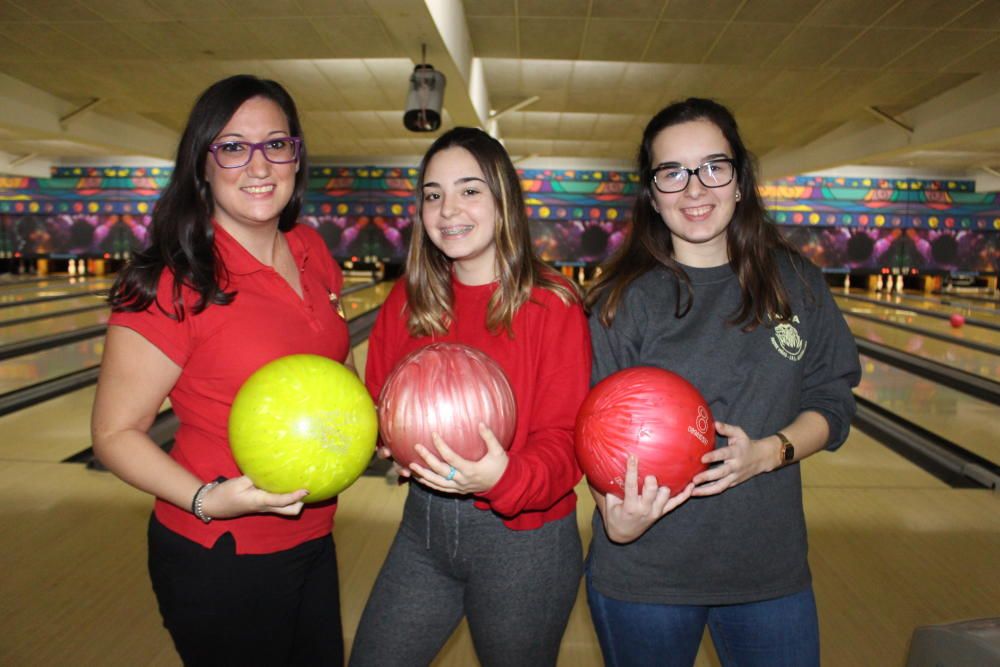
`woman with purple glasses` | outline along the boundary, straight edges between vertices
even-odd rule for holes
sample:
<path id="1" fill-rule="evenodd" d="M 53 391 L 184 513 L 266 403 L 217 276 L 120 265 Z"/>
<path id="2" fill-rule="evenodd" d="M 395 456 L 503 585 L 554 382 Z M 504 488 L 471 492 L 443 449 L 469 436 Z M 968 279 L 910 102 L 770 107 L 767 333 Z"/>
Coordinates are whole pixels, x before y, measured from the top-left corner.
<path id="1" fill-rule="evenodd" d="M 340 665 L 343 660 L 337 565 L 331 532 L 336 500 L 304 507 L 308 488 L 285 494 L 265 493 L 239 472 L 226 437 L 228 414 L 235 394 L 246 378 L 265 363 L 289 354 L 310 353 L 345 362 L 350 349 L 347 325 L 332 305 L 342 286 L 342 275 L 316 231 L 296 224 L 306 184 L 306 155 L 296 108 L 288 93 L 276 82 L 241 74 L 210 86 L 196 102 L 180 141 L 175 170 L 154 211 L 149 245 L 120 273 L 109 295 L 112 312 L 92 420 L 94 450 L 104 464 L 121 479 L 156 498 L 148 532 L 150 577 L 165 624 L 185 665 Z M 167 397 L 180 422 L 170 454 L 163 452 L 146 433 Z"/>

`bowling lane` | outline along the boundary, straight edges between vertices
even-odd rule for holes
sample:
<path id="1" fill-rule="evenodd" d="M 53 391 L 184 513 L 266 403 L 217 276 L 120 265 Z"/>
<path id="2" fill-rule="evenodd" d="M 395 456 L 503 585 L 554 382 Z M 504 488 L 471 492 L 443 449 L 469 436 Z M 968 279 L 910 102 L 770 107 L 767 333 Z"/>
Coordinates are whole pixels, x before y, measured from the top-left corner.
<path id="1" fill-rule="evenodd" d="M 1000 442 L 996 438 L 996 426 L 1000 421 L 1000 407 L 862 355 L 861 359 L 864 371 L 861 383 L 855 390 L 856 394 L 986 459 L 1000 463 Z"/>
<path id="2" fill-rule="evenodd" d="M 0 326 L 0 345 L 24 341 L 34 338 L 62 333 L 106 323 L 110 314 L 108 308 L 102 308 L 76 313 L 70 312 L 66 314 L 53 313 L 51 317 L 9 326 Z"/>
<path id="3" fill-rule="evenodd" d="M 380 306 L 391 291 L 394 281 L 382 281 L 370 287 L 353 292 L 342 297 L 341 302 L 345 316 L 349 321 L 371 310 Z"/>
<path id="4" fill-rule="evenodd" d="M 972 349 L 953 342 L 939 340 L 870 320 L 853 317 L 850 312 L 844 312 L 845 318 L 854 335 L 873 342 L 882 344 L 926 359 L 993 380 L 1000 380 L 1000 356 L 986 352 Z"/>
<path id="5" fill-rule="evenodd" d="M 99 364 L 103 353 L 104 337 L 100 336 L 94 338 L 4 360 L 0 364 L 0 394 L 16 390 L 92 366 Z"/>
<path id="6" fill-rule="evenodd" d="M 114 280 L 110 278 L 95 278 L 60 284 L 56 286 L 34 289 L 27 289 L 10 295 L 5 291 L 0 291 L 0 308 L 7 310 L 26 300 L 42 298 L 63 297 L 74 294 L 82 294 L 96 290 L 107 290 Z M 8 313 L 4 313 L 4 318 L 9 317 Z"/>
<path id="7" fill-rule="evenodd" d="M 1000 310 L 992 308 L 985 308 L 969 303 L 957 303 L 950 300 L 944 300 L 929 296 L 915 293 L 893 294 L 875 294 L 858 292 L 853 294 L 875 299 L 892 308 L 909 308 L 934 311 L 946 317 L 956 313 L 960 314 L 967 318 L 977 319 L 1000 327 Z"/>
<path id="8" fill-rule="evenodd" d="M 50 301 L 11 306 L 0 308 L 0 326 L 12 320 L 18 320 L 27 317 L 56 313 L 75 308 L 104 303 L 105 299 L 101 295 L 89 294 L 82 294 L 75 297 Z"/>
<path id="9" fill-rule="evenodd" d="M 56 288 L 66 283 L 70 280 L 70 275 L 63 276 L 55 275 L 47 278 L 41 278 L 33 277 L 22 279 L 6 279 L 0 278 L 0 294 L 12 294 L 24 290 L 37 289 Z"/>
<path id="10" fill-rule="evenodd" d="M 904 304 L 881 304 L 845 298 L 835 294 L 835 301 L 845 314 L 853 313 L 875 317 L 890 322 L 896 322 L 959 341 L 963 340 L 995 347 L 1000 352 L 1000 331 L 968 324 L 957 328 L 952 326 L 947 318 L 944 319 L 915 311 Z"/>
<path id="11" fill-rule="evenodd" d="M 834 298 L 844 315 L 856 314 L 860 316 L 875 317 L 885 321 L 916 328 L 948 340 L 963 341 L 991 347 L 1000 353 L 1000 331 L 967 323 L 960 327 L 953 327 L 947 319 L 919 313 L 902 305 L 879 304 L 835 296 Z"/>

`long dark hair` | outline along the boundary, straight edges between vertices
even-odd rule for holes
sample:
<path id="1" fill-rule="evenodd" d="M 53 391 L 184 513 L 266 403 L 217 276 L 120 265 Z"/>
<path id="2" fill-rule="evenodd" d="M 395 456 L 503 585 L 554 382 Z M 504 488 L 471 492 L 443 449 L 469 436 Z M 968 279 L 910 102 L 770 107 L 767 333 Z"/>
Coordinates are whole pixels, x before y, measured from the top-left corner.
<path id="1" fill-rule="evenodd" d="M 638 277 L 659 266 L 663 266 L 676 276 L 676 317 L 683 317 L 690 309 L 693 302 L 693 292 L 689 278 L 674 258 L 671 233 L 653 206 L 651 187 L 653 178 L 652 143 L 661 131 L 668 127 L 699 120 L 711 122 L 719 128 L 733 152 L 739 198 L 726 232 L 729 263 L 738 277 L 742 295 L 740 305 L 729 321 L 732 325 L 742 325 L 744 331 L 790 319 L 791 311 L 787 293 L 780 280 L 773 250 L 780 249 L 792 254 L 798 253 L 780 234 L 769 218 L 758 191 L 755 160 L 742 141 L 735 118 L 727 108 L 711 99 L 689 98 L 665 107 L 651 119 L 645 128 L 637 158 L 641 188 L 633 209 L 632 228 L 623 246 L 606 264 L 587 297 L 587 306 L 591 307 L 607 294 L 599 314 L 601 322 L 610 326 L 626 289 Z M 682 285 L 686 291 L 686 298 L 681 294 Z"/>
<path id="2" fill-rule="evenodd" d="M 452 317 L 451 260 L 428 239 L 422 223 L 423 199 L 422 191 L 427 167 L 434 156 L 447 149 L 457 147 L 465 149 L 474 157 L 482 171 L 497 208 L 494 237 L 499 285 L 489 302 L 486 326 L 491 332 L 504 328 L 510 333 L 515 312 L 530 298 L 532 289 L 537 285 L 555 292 L 564 303 L 579 302 L 580 298 L 573 287 L 533 253 L 528 220 L 518 175 L 504 147 L 495 139 L 478 128 L 456 127 L 441 135 L 430 147 L 420 163 L 416 192 L 417 212 L 407 260 L 408 328 L 411 334 L 419 336 L 445 333 Z"/>
<path id="3" fill-rule="evenodd" d="M 199 295 L 191 309 L 193 314 L 199 313 L 210 304 L 225 305 L 233 300 L 236 292 L 226 292 L 227 275 L 214 250 L 214 232 L 211 222 L 214 211 L 214 198 L 205 176 L 205 167 L 209 146 L 244 102 L 256 97 L 266 98 L 277 104 L 286 115 L 291 136 L 302 137 L 302 130 L 294 102 L 286 90 L 277 82 L 250 75 L 237 75 L 218 81 L 203 92 L 194 105 L 179 143 L 174 172 L 153 210 L 149 246 L 135 255 L 119 274 L 110 290 L 109 303 L 114 311 L 143 311 L 157 300 L 157 287 L 164 268 L 173 271 L 172 311 L 167 313 L 179 320 L 186 316 L 181 287 L 187 286 Z M 301 147 L 293 195 L 279 216 L 279 230 L 288 232 L 295 224 L 301 208 L 307 181 L 306 152 L 304 141 Z"/>

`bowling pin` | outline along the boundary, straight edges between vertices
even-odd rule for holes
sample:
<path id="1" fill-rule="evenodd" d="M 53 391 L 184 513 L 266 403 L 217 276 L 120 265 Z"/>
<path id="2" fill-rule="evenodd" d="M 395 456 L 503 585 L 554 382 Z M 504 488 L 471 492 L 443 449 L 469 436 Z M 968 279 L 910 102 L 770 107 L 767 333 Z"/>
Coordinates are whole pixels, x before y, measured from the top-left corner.
<path id="1" fill-rule="evenodd" d="M 896 283 L 896 291 L 899 295 L 903 293 L 903 285 L 904 283 L 902 274 L 897 276 Z"/>
<path id="2" fill-rule="evenodd" d="M 845 274 L 845 277 L 843 285 L 843 289 L 845 293 L 850 291 L 851 285 L 850 276 L 849 272 L 848 274 Z"/>
<path id="3" fill-rule="evenodd" d="M 884 288 L 883 274 L 879 274 L 878 277 L 876 284 L 876 291 L 882 291 Z"/>
<path id="4" fill-rule="evenodd" d="M 69 275 L 73 276 L 77 276 L 77 265 L 75 259 L 69 259 L 68 269 Z"/>
<path id="5" fill-rule="evenodd" d="M 583 285 L 585 280 L 585 276 L 584 267 L 579 267 L 577 274 L 577 280 L 578 284 Z"/>

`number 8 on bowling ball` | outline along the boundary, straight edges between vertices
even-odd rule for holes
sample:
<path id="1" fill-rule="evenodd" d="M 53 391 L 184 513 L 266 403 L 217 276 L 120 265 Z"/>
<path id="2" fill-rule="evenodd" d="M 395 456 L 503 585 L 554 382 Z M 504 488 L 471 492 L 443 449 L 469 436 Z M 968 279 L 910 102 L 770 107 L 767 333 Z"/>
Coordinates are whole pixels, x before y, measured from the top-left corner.
<path id="1" fill-rule="evenodd" d="M 677 374 L 658 368 L 641 366 L 626 369 L 610 375 L 593 387 L 579 410 L 575 430 L 576 456 L 590 484 L 602 494 L 612 493 L 624 497 L 624 481 L 628 454 L 634 454 L 638 460 L 639 492 L 647 475 L 654 475 L 659 486 L 668 486 L 673 494 L 680 493 L 696 474 L 707 468 L 700 458 L 715 447 L 714 421 L 706 401 L 694 386 Z"/>

